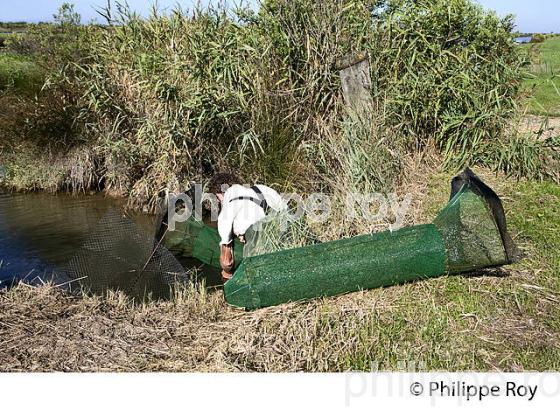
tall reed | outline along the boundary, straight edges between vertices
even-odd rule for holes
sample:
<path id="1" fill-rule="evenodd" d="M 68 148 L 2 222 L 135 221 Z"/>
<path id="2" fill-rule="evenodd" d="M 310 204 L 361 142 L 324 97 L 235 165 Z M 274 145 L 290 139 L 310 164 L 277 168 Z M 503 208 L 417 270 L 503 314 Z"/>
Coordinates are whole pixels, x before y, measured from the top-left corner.
<path id="1" fill-rule="evenodd" d="M 66 56 L 58 67 L 52 55 L 46 60 L 57 74 L 50 83 L 75 91 L 69 101 L 80 110 L 73 123 L 80 125 L 80 140 L 65 143 L 92 146 L 103 187 L 124 193 L 138 203 L 153 202 L 162 192 L 208 176 L 216 169 L 235 168 L 248 180 L 266 182 L 280 186 L 333 191 L 335 179 L 378 187 L 398 183 L 401 156 L 434 145 L 441 149 L 446 166 L 457 167 L 474 163 L 489 164 L 490 156 L 480 154 L 489 147 L 508 147 L 506 129 L 517 110 L 523 59 L 512 43 L 513 17 L 501 18 L 468 0 L 333 0 L 318 2 L 310 0 L 264 0 L 257 11 L 241 7 L 234 10 L 219 7 L 197 8 L 191 12 L 177 9 L 166 14 L 155 11 L 145 19 L 120 4 L 104 12 L 109 24 L 76 31 L 76 40 L 57 52 Z M 340 57 L 356 51 L 367 51 L 370 57 L 375 118 L 366 118 L 363 124 L 350 124 L 341 96 L 337 62 Z M 79 48 L 74 58 L 67 58 L 71 44 Z M 522 165 L 514 174 L 525 175 Z"/>

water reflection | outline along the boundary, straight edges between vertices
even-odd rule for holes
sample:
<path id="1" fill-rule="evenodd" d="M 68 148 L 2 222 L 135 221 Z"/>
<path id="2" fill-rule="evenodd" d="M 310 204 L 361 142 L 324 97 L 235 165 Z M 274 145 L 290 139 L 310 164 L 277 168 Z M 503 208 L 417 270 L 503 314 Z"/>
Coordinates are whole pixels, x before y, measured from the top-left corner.
<path id="1" fill-rule="evenodd" d="M 38 277 L 48 281 L 54 269 L 63 265 L 71 258 L 99 221 L 111 207 L 122 207 L 122 202 L 106 198 L 102 195 L 74 196 L 65 194 L 53 195 L 36 193 L 26 194 L 9 194 L 0 192 L 0 281 L 3 286 L 15 280 L 25 279 L 31 282 Z M 150 226 L 150 221 L 145 216 L 134 217 L 146 226 Z"/>
<path id="2" fill-rule="evenodd" d="M 20 280 L 35 284 L 52 280 L 54 272 L 60 272 L 80 249 L 84 243 L 99 226 L 100 222 L 112 208 L 122 208 L 125 202 L 105 197 L 101 194 L 76 196 L 65 194 L 52 195 L 40 193 L 20 194 L 10 194 L 0 191 L 0 286 L 7 286 Z M 179 257 L 179 262 L 189 271 L 197 271 L 198 280 L 204 279 L 208 286 L 221 286 L 221 278 L 219 270 L 202 264 L 197 260 Z M 151 236 L 155 236 L 158 221 L 156 217 L 139 214 L 128 213 L 129 217 Z M 134 245 L 134 241 L 125 245 L 129 247 Z"/>

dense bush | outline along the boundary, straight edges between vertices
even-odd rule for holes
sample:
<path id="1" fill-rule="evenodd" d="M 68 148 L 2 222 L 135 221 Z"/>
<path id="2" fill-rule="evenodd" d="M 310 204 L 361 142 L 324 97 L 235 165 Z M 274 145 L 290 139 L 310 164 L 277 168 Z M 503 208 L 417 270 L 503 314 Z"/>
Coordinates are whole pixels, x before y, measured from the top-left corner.
<path id="1" fill-rule="evenodd" d="M 484 161 L 487 156 L 478 154 L 502 138 L 510 118 L 515 114 L 521 76 L 521 60 L 512 42 L 512 17 L 500 18 L 468 0 L 332 0 L 320 2 L 309 0 L 265 0 L 257 13 L 250 10 L 197 9 L 192 15 L 179 10 L 143 19 L 119 6 L 117 10 L 107 10 L 108 27 L 84 27 L 73 24 L 60 24 L 36 45 L 45 65 L 55 74 L 50 83 L 71 106 L 81 111 L 73 124 L 81 124 L 80 142 L 94 148 L 107 187 L 117 189 L 143 201 L 154 197 L 167 188 L 176 188 L 177 180 L 197 178 L 217 168 L 238 168 L 248 178 L 283 184 L 329 188 L 326 180 L 341 174 L 364 186 L 364 178 L 377 187 L 398 179 L 401 154 L 433 145 L 440 147 L 448 164 L 457 166 Z M 348 52 L 367 51 L 371 61 L 373 85 L 374 117 L 350 126 L 341 96 L 337 60 Z M 340 162 L 340 153 L 351 153 L 356 159 Z M 352 149 L 352 143 L 361 145 L 363 153 Z M 63 36 L 62 41 L 52 41 L 52 36 Z"/>
<path id="2" fill-rule="evenodd" d="M 33 74 L 33 81 L 29 78 L 24 78 L 27 84 L 16 85 L 13 93 L 20 94 L 27 88 L 37 94 L 23 102 L 29 107 L 25 123 L 26 133 L 31 140 L 46 148 L 60 149 L 83 141 L 81 123 L 75 120 L 79 115 L 80 98 L 83 88 L 77 81 L 77 72 L 83 64 L 87 64 L 90 52 L 89 43 L 95 36 L 96 27 L 80 25 L 80 18 L 71 4 L 64 3 L 55 17 L 55 24 L 28 24 L 26 34 L 12 34 L 7 41 L 8 55 L 20 57 L 11 65 L 14 69 L 24 64 L 30 67 L 20 71 L 28 77 Z M 46 79 L 46 81 L 37 87 L 37 82 Z M 18 76 L 12 76 L 13 80 L 17 82 Z"/>
<path id="3" fill-rule="evenodd" d="M 508 121 L 515 112 L 521 77 L 520 60 L 512 40 L 513 21 L 511 16 L 502 19 L 469 1 L 459 0 L 450 1 L 428 0 L 413 1 L 405 0 L 391 2 L 391 10 L 379 20 L 370 55 L 375 57 L 374 77 L 377 81 L 378 98 L 384 98 L 392 122 L 409 138 L 410 142 L 422 146 L 433 138 L 446 155 L 446 160 L 459 165 L 475 161 L 474 155 L 481 142 L 499 138 L 502 134 Z"/>
<path id="4" fill-rule="evenodd" d="M 318 138 L 338 103 L 338 75 L 335 65 L 337 57 L 351 49 L 352 34 L 342 36 L 345 30 L 354 29 L 356 33 L 368 23 L 366 10 L 361 2 L 270 2 L 266 2 L 258 15 L 242 9 L 233 17 L 222 10 L 197 10 L 193 17 L 178 12 L 168 16 L 153 16 L 145 21 L 123 10 L 114 26 L 102 32 L 94 47 L 93 62 L 84 66 L 77 82 L 89 85 L 85 97 L 84 118 L 94 139 L 101 137 L 101 145 L 107 168 L 107 183 L 122 190 L 132 190 L 134 196 L 152 196 L 167 186 L 176 175 L 184 175 L 193 178 L 206 168 L 237 167 L 248 177 L 260 176 L 271 182 L 297 181 L 306 176 L 308 168 L 302 147 Z M 125 181 L 122 172 L 111 172 L 115 163 L 127 170 Z M 343 23 L 345 21 L 361 21 L 361 26 Z"/>

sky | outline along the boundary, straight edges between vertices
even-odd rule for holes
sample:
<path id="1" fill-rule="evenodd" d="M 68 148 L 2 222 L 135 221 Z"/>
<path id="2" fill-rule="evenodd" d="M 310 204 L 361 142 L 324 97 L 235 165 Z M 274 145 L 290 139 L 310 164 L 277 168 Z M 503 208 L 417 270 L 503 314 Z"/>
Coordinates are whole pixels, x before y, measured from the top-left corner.
<path id="1" fill-rule="evenodd" d="M 484 7 L 495 10 L 502 16 L 511 13 L 517 15 L 517 29 L 522 32 L 560 32 L 560 0 L 478 0 Z M 51 20 L 53 15 L 63 0 L 0 0 L 0 21 L 25 21 L 34 22 Z M 93 19 L 103 22 L 94 9 L 98 7 L 106 6 L 106 0 L 65 0 L 76 5 L 77 10 L 82 16 L 82 22 L 88 22 Z M 145 16 L 149 11 L 153 0 L 127 0 L 133 10 Z M 184 8 L 191 8 L 196 1 L 186 0 L 158 0 L 159 7 L 163 9 L 172 9 L 174 5 L 179 4 Z M 204 5 L 211 0 L 199 0 Z"/>

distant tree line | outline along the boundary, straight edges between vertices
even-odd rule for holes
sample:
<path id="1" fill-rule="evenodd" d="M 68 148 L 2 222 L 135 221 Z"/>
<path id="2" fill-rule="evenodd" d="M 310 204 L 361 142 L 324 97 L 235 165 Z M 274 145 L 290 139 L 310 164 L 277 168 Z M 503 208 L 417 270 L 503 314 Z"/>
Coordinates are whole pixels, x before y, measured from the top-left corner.
<path id="1" fill-rule="evenodd" d="M 29 23 L 21 21 L 19 22 L 4 22 L 0 21 L 0 32 L 3 31 L 22 31 L 26 30 L 29 24 Z"/>

